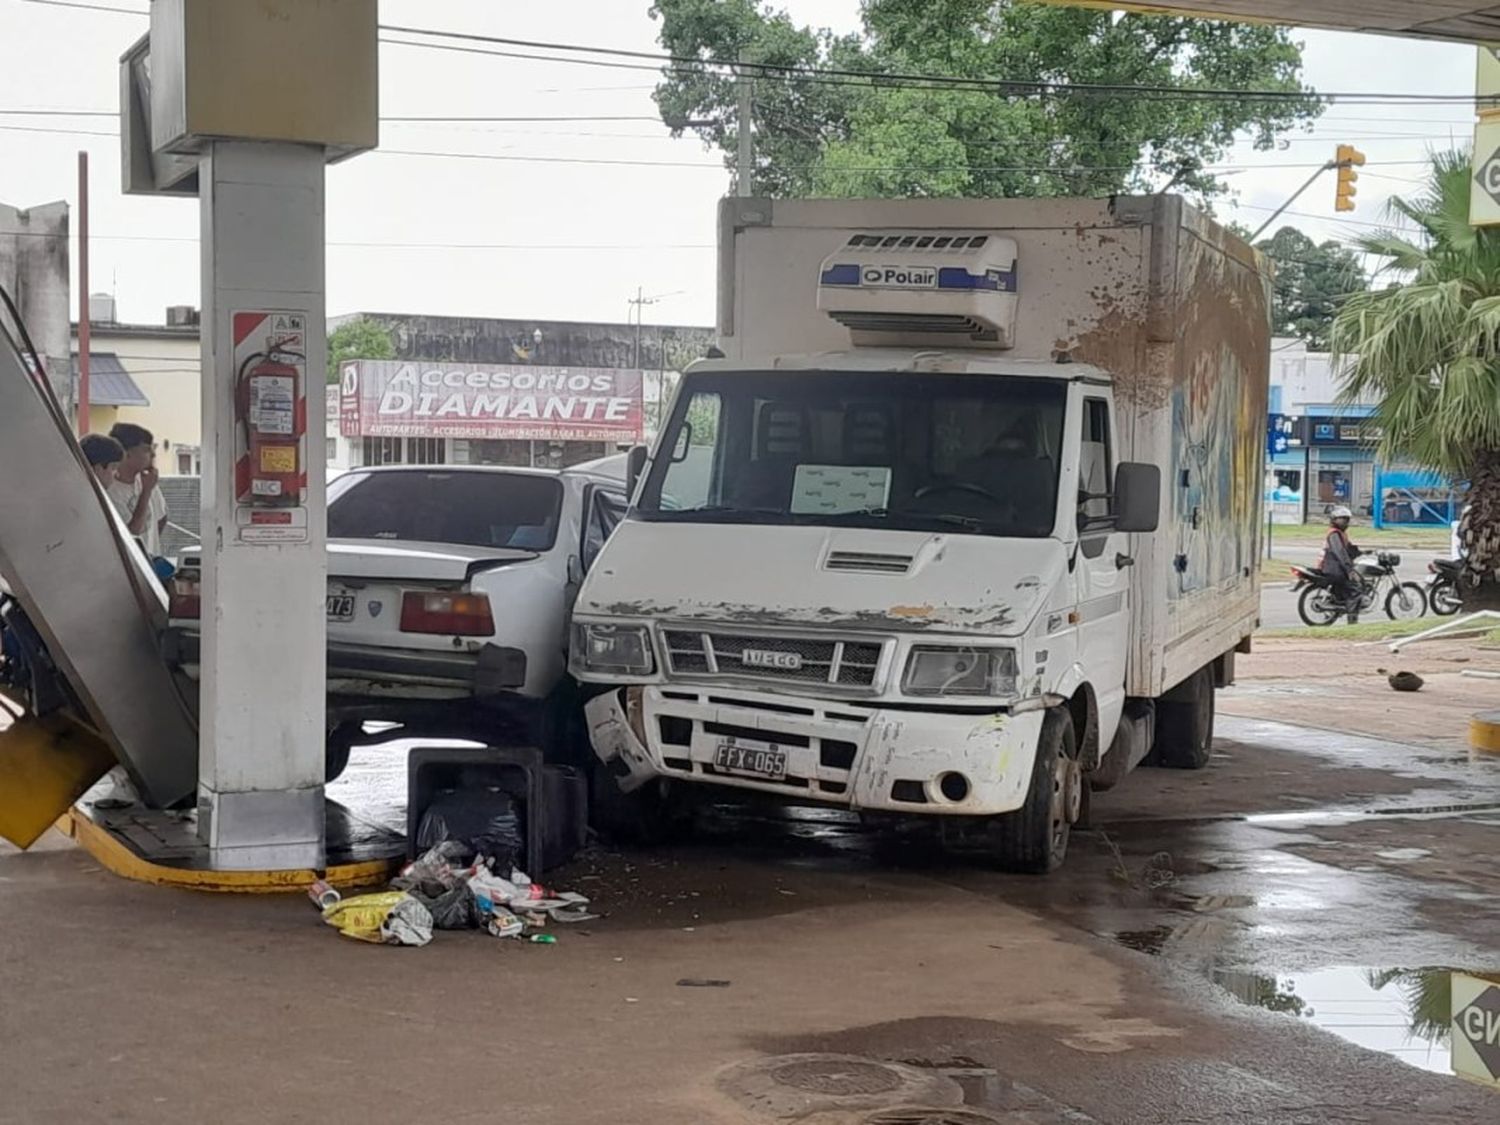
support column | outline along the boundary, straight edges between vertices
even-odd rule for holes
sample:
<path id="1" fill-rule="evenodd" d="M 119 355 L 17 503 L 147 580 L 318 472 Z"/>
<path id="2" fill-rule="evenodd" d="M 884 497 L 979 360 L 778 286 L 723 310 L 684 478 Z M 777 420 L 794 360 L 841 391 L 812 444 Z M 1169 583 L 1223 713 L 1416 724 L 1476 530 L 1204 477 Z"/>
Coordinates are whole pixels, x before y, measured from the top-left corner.
<path id="1" fill-rule="evenodd" d="M 326 699 L 326 580 L 323 401 L 326 362 L 324 240 L 324 150 L 299 144 L 214 141 L 200 164 L 200 185 L 203 311 L 202 624 L 200 717 L 199 832 L 219 869 L 321 869 L 324 865 L 324 755 Z M 306 474 L 305 498 L 294 504 L 279 484 L 261 484 L 255 505 L 244 500 L 249 465 L 245 432 L 236 410 L 236 390 L 255 363 L 249 356 L 277 352 L 268 358 L 300 369 L 301 470 Z M 274 430 L 284 405 L 272 394 L 288 384 L 270 383 L 261 418 Z M 262 465 L 284 466 L 285 451 Z"/>

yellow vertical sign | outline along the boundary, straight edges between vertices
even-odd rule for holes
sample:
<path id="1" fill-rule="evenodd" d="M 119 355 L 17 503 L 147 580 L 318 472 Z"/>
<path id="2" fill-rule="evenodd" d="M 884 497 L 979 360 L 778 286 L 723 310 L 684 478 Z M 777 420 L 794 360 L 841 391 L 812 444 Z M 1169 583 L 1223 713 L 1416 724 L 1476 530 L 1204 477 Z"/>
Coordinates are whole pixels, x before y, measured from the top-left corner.
<path id="1" fill-rule="evenodd" d="M 1471 226 L 1500 226 L 1500 44 L 1482 44 L 1477 47 L 1476 82 L 1475 86 L 1476 110 L 1479 119 L 1475 126 L 1472 154 L 1474 180 L 1471 186 Z"/>

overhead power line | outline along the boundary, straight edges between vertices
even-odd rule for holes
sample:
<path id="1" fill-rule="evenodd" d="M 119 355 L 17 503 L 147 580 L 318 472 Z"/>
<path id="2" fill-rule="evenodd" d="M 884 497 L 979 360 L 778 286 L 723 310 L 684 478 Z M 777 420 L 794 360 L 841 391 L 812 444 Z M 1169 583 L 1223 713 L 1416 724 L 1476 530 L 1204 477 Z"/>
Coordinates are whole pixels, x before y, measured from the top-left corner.
<path id="1" fill-rule="evenodd" d="M 1023 164 L 857 165 L 835 169 L 812 164 L 782 165 L 787 171 L 819 171 L 825 174 L 974 172 L 979 173 L 1039 173 L 1062 174 L 1082 172 L 1124 173 L 1139 170 L 1178 172 L 1181 165 L 1171 162 L 1151 161 L 1114 165 L 1096 165 L 1060 160 L 1050 164 L 1037 163 Z M 449 150 L 417 150 L 377 148 L 370 155 L 604 167 L 639 167 L 713 170 L 722 172 L 726 166 L 721 162 L 662 160 L 530 154 L 465 152 Z M 1286 162 L 1206 164 L 1197 170 L 1209 173 L 1245 172 L 1317 168 L 1323 165 L 1315 161 L 1286 161 Z M 1 130 L 61 135 L 118 136 L 116 132 L 96 130 L 0 125 Z M 1427 158 L 1369 161 L 1367 167 L 1406 167 L 1427 165 Z"/>
<path id="2" fill-rule="evenodd" d="M 651 60 L 643 69 L 668 69 L 700 74 L 707 70 L 723 70 L 726 76 L 748 72 L 758 77 L 821 81 L 830 79 L 851 80 L 860 84 L 913 84 L 954 87 L 992 93 L 1077 94 L 1181 98 L 1189 100 L 1240 99 L 1295 101 L 1310 99 L 1333 103 L 1400 104 L 1474 104 L 1476 99 L 1469 95 L 1419 94 L 1374 91 L 1320 92 L 1305 90 L 1266 90 L 1138 84 L 1080 83 L 904 72 L 888 72 L 819 66 L 814 68 L 790 65 L 666 54 L 563 42 L 531 40 L 381 23 L 382 31 L 532 50 L 555 51 L 637 60 Z M 628 64 L 564 57 L 531 55 L 536 60 L 620 67 Z M 446 48 L 452 45 L 383 39 L 387 42 L 419 47 Z M 513 57 L 511 52 L 479 51 Z"/>
<path id="3" fill-rule="evenodd" d="M 148 11 L 84 2 L 80 0 L 23 0 L 26 2 L 46 6 L 51 6 L 138 16 L 149 16 Z"/>
<path id="4" fill-rule="evenodd" d="M 1165 98 L 1198 101 L 1229 99 L 1291 103 L 1311 99 L 1330 104 L 1375 105 L 1428 104 L 1472 105 L 1497 101 L 1465 95 L 1419 94 L 1376 91 L 1320 92 L 1308 90 L 1267 90 L 1160 85 L 1056 82 L 1028 79 L 852 69 L 823 66 L 813 67 L 668 54 L 565 42 L 522 39 L 408 25 L 379 24 L 380 31 L 488 45 L 473 47 L 381 37 L 381 42 L 410 47 L 453 50 L 547 62 L 570 63 L 600 67 L 696 74 L 722 72 L 725 77 L 749 72 L 757 77 L 848 85 L 943 88 L 1013 95 L 1059 96 L 1092 95 L 1149 99 Z M 72 0 L 26 0 L 31 3 L 139 16 L 149 15 L 147 11 Z M 542 55 L 493 50 L 489 46 L 568 53 L 564 55 Z M 601 57 L 573 58 L 572 54 Z M 638 60 L 618 63 L 612 59 Z"/>

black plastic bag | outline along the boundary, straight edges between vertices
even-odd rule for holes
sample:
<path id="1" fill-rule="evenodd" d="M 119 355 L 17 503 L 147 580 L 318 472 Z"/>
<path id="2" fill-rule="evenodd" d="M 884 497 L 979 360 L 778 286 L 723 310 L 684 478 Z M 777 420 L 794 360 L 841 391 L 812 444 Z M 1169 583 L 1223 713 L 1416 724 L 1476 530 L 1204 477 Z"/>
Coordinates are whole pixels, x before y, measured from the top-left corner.
<path id="1" fill-rule="evenodd" d="M 511 795 L 498 789 L 481 785 L 445 791 L 438 794 L 423 813 L 418 826 L 416 849 L 420 853 L 448 840 L 466 844 L 470 852 L 469 858 L 485 857 L 495 869 L 511 870 L 521 860 L 524 847 L 520 814 Z"/>

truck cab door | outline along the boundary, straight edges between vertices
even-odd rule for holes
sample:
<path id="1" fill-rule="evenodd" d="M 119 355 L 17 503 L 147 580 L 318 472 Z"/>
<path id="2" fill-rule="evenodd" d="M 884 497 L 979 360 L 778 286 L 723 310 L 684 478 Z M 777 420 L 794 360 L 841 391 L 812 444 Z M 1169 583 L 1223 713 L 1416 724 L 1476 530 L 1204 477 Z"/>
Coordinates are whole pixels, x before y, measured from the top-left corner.
<path id="1" fill-rule="evenodd" d="M 1076 516 L 1077 537 L 1074 572 L 1077 593 L 1076 616 L 1080 660 L 1097 697 L 1101 739 L 1106 747 L 1123 709 L 1127 657 L 1130 640 L 1130 560 L 1128 536 L 1117 530 L 1113 492 L 1117 459 L 1112 394 L 1109 389 L 1081 386 L 1077 511 Z"/>

